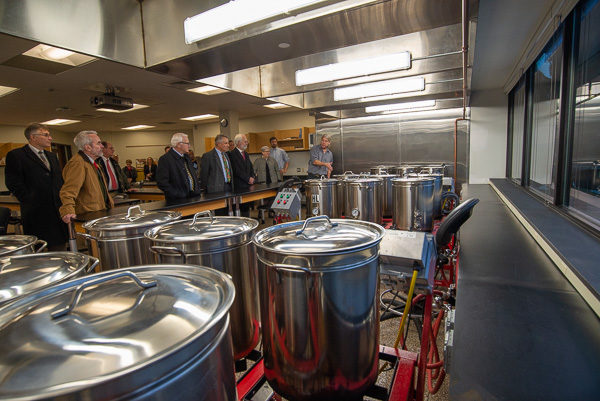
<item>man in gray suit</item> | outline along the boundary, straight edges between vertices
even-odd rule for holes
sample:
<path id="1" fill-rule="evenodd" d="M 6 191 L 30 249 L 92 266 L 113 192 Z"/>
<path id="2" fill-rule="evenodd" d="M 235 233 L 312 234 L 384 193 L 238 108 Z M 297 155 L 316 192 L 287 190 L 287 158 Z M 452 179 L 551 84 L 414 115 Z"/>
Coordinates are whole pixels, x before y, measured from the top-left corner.
<path id="1" fill-rule="evenodd" d="M 229 138 L 223 135 L 217 135 L 215 139 L 215 148 L 203 154 L 201 161 L 201 170 L 200 182 L 201 188 L 208 193 L 223 192 L 229 192 L 233 191 L 233 176 L 231 168 L 231 162 L 227 154 L 229 147 Z"/>

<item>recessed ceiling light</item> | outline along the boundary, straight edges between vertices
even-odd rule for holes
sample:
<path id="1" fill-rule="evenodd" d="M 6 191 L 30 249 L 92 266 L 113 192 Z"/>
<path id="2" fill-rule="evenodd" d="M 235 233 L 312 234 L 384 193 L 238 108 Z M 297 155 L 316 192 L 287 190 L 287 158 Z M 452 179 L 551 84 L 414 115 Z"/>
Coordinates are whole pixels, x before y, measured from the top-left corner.
<path id="1" fill-rule="evenodd" d="M 42 122 L 42 124 L 49 125 L 58 125 L 62 126 L 63 125 L 67 125 L 80 122 L 79 120 L 59 119 L 54 119 L 48 121 Z"/>
<path id="2" fill-rule="evenodd" d="M 195 121 L 207 119 L 215 118 L 219 117 L 217 115 L 209 114 L 205 114 L 201 115 L 193 116 L 189 117 L 181 118 L 181 120 L 190 121 Z"/>
<path id="3" fill-rule="evenodd" d="M 230 92 L 227 90 L 207 85 L 206 85 L 195 88 L 193 88 L 186 90 L 188 91 L 200 94 L 207 95 L 215 95 L 223 93 Z"/>
<path id="4" fill-rule="evenodd" d="M 291 106 L 285 104 L 279 103 L 274 103 L 272 104 L 268 104 L 263 106 L 265 107 L 275 109 L 277 109 L 291 107 Z"/>
<path id="5" fill-rule="evenodd" d="M 322 82 L 332 81 L 354 77 L 363 76 L 385 72 L 410 69 L 411 63 L 411 54 L 407 51 L 364 59 L 336 63 L 295 71 L 296 86 L 300 86 Z"/>
<path id="6" fill-rule="evenodd" d="M 334 99 L 335 101 L 355 99 L 366 97 L 385 95 L 417 91 L 421 91 L 425 89 L 425 80 L 422 76 L 415 78 L 407 78 L 388 80 L 344 87 L 334 89 Z"/>
<path id="7" fill-rule="evenodd" d="M 423 101 L 410 102 L 391 104 L 374 106 L 370 106 L 365 108 L 365 112 L 369 113 L 378 112 L 385 112 L 394 110 L 395 111 L 420 109 L 418 110 L 428 109 L 432 108 L 436 106 L 436 100 L 425 100 Z"/>
<path id="8" fill-rule="evenodd" d="M 133 107 L 129 109 L 123 110 L 115 110 L 113 109 L 99 108 L 95 110 L 99 111 L 115 113 L 123 113 L 132 111 L 140 109 L 149 107 L 148 105 L 138 104 L 136 104 L 134 103 Z"/>
<path id="9" fill-rule="evenodd" d="M 92 61 L 96 59 L 95 58 L 63 49 L 42 44 L 40 44 L 23 53 L 23 55 L 59 63 L 74 66 L 79 66 Z"/>
<path id="10" fill-rule="evenodd" d="M 122 129 L 127 130 L 137 130 L 150 128 L 154 128 L 156 126 L 147 125 L 143 125 L 143 124 L 141 125 L 136 125 L 122 128 Z"/>
<path id="11" fill-rule="evenodd" d="M 0 97 L 5 96 L 9 94 L 19 90 L 19 88 L 10 87 L 6 86 L 0 86 Z"/>
<path id="12" fill-rule="evenodd" d="M 290 47 L 290 44 L 286 42 L 282 42 L 278 44 L 278 47 L 282 49 L 285 49 Z"/>

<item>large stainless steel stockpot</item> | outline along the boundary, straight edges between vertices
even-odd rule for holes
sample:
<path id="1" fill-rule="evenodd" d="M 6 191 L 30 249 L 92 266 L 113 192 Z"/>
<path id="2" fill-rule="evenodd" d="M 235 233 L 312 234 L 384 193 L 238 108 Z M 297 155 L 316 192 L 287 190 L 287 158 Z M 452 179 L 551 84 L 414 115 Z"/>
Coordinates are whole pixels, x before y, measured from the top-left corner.
<path id="1" fill-rule="evenodd" d="M 152 228 L 145 233 L 146 238 L 152 243 L 152 251 L 155 255 L 155 263 L 188 263 L 206 266 L 213 268 L 230 275 L 236 288 L 236 297 L 230 311 L 234 353 L 235 359 L 241 359 L 250 353 L 260 341 L 258 294 L 258 277 L 255 248 L 251 240 L 259 222 L 251 218 L 227 216 L 213 217 L 209 211 L 197 213 L 193 219 L 180 220 Z"/>
<path id="2" fill-rule="evenodd" d="M 391 180 L 394 178 L 398 178 L 398 175 L 392 174 L 380 174 L 378 175 L 371 175 L 370 178 L 378 178 L 382 180 L 382 192 L 381 196 L 382 202 L 382 212 L 383 216 L 392 216 L 393 210 L 393 203 L 392 184 Z"/>
<path id="3" fill-rule="evenodd" d="M 370 174 L 373 175 L 381 175 L 392 174 L 396 174 L 397 170 L 397 166 L 393 165 L 379 165 L 370 168 Z"/>
<path id="4" fill-rule="evenodd" d="M 438 219 L 442 217 L 442 206 L 441 202 L 443 190 L 443 173 L 431 173 L 428 172 L 424 173 L 420 173 L 417 177 L 434 178 L 434 185 L 433 214 L 433 218 Z"/>
<path id="5" fill-rule="evenodd" d="M 338 213 L 338 179 L 329 179 L 322 176 L 320 179 L 309 179 L 304 182 L 304 186 L 306 190 L 307 213 L 309 216 L 324 215 L 332 217 L 340 217 Z"/>
<path id="6" fill-rule="evenodd" d="M 26 255 L 0 257 L 0 308 L 9 303 L 32 292 L 81 276 L 93 270 L 98 263 L 97 259 L 81 253 L 67 252 L 51 252 Z"/>
<path id="7" fill-rule="evenodd" d="M 345 190 L 346 204 L 345 209 L 346 213 L 345 218 L 354 219 L 372 222 L 382 224 L 383 194 L 383 180 L 379 178 L 358 178 L 346 180 L 346 192 Z"/>
<path id="8" fill-rule="evenodd" d="M 337 188 L 337 205 L 338 213 L 337 211 L 339 217 L 345 216 L 345 207 L 346 185 L 346 181 L 350 179 L 354 179 L 359 178 L 360 174 L 355 174 L 350 171 L 348 172 L 344 172 L 344 174 L 338 175 L 333 175 L 333 178 L 338 179 Z"/>
<path id="9" fill-rule="evenodd" d="M 226 275 L 213 269 L 196 266 L 158 266 L 154 265 L 107 271 L 65 282 L 31 294 L 16 301 L 0 311 L 0 400 L 191 400 L 232 401 L 237 399 L 228 312 L 235 295 L 233 283 Z"/>
<path id="10" fill-rule="evenodd" d="M 150 242 L 143 236 L 146 230 L 155 226 L 178 220 L 181 216 L 180 212 L 168 211 L 144 211 L 138 204 L 129 208 L 127 213 L 118 214 L 104 217 L 87 222 L 83 226 L 87 234 L 78 233 L 85 238 L 92 255 L 97 256 L 100 260 L 101 270 L 105 270 L 153 263 L 154 258 L 150 250 Z"/>
<path id="11" fill-rule="evenodd" d="M 11 255 L 22 255 L 40 252 L 46 248 L 47 242 L 41 240 L 34 236 L 26 235 L 7 235 L 3 236 L 0 236 L 0 257 L 3 257 Z"/>
<path id="12" fill-rule="evenodd" d="M 401 166 L 396 166 L 396 174 L 401 177 L 403 177 L 407 176 L 407 175 L 415 172 L 416 167 L 411 165 L 399 165 Z"/>
<path id="13" fill-rule="evenodd" d="M 441 174 L 443 178 L 445 171 L 445 164 L 432 164 L 434 165 L 428 165 L 422 166 L 417 170 L 421 173 L 434 174 Z"/>
<path id="14" fill-rule="evenodd" d="M 394 200 L 393 217 L 393 224 L 396 229 L 408 231 L 431 231 L 433 228 L 433 199 L 434 179 L 425 177 L 416 177 L 412 178 L 400 178 L 392 179 L 393 195 Z"/>
<path id="15" fill-rule="evenodd" d="M 259 269 L 260 299 L 263 339 L 265 377 L 277 393 L 292 400 L 345 400 L 358 398 L 376 381 L 378 365 L 379 313 L 378 306 L 378 245 L 384 233 L 383 227 L 373 223 L 343 219 L 330 219 L 326 216 L 316 216 L 303 221 L 281 224 L 258 231 L 253 240 L 257 247 Z"/>

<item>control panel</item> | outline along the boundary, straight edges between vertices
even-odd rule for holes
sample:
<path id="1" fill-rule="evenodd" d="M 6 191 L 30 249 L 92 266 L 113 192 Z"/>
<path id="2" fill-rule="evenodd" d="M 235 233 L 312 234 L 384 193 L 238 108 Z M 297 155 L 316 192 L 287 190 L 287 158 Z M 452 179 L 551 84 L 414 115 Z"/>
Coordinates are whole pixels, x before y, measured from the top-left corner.
<path id="1" fill-rule="evenodd" d="M 280 222 L 292 220 L 301 220 L 301 195 L 299 190 L 294 188 L 283 188 L 276 196 L 272 204 L 271 208 L 274 212 L 276 221 Z"/>

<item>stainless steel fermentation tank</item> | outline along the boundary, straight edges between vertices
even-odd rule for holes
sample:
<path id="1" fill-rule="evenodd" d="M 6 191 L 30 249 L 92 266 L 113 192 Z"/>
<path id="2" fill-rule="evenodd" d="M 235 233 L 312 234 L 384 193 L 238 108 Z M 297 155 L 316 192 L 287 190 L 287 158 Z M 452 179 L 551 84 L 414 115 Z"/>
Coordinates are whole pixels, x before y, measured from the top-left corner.
<path id="1" fill-rule="evenodd" d="M 373 222 L 375 223 L 382 224 L 383 186 L 383 180 L 379 178 L 359 178 L 346 180 L 346 187 L 345 196 L 346 200 L 345 205 L 345 218 Z"/>
<path id="2" fill-rule="evenodd" d="M 434 178 L 416 177 L 414 178 L 397 178 L 392 180 L 394 204 L 393 219 L 393 224 L 396 229 L 410 231 L 431 231 L 433 228 L 433 200 Z"/>
<path id="3" fill-rule="evenodd" d="M 304 182 L 304 186 L 306 190 L 306 195 L 307 215 L 310 216 L 325 215 L 336 218 L 341 217 L 339 214 L 338 198 L 339 192 L 338 188 L 339 180 L 337 179 L 329 179 L 322 176 L 320 179 L 309 179 Z"/>

